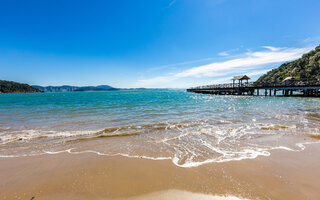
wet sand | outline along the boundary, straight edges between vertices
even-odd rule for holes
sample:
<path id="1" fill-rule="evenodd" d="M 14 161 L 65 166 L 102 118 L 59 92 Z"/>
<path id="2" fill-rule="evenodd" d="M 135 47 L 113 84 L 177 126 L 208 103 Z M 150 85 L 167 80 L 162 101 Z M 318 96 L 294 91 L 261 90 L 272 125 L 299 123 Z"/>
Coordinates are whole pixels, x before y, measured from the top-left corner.
<path id="1" fill-rule="evenodd" d="M 227 199 L 221 197 L 228 196 L 230 200 L 236 197 L 243 199 L 288 199 L 295 200 L 311 199 L 320 199 L 320 144 L 310 144 L 303 152 L 296 152 L 280 150 L 274 150 L 269 158 L 261 156 L 251 160 L 233 161 L 222 163 L 213 163 L 191 168 L 181 168 L 176 166 L 169 160 L 150 160 L 117 156 L 112 157 L 96 155 L 92 153 L 74 154 L 63 153 L 57 154 L 15 158 L 0 158 L 0 199 L 70 199 L 141 199 Z"/>

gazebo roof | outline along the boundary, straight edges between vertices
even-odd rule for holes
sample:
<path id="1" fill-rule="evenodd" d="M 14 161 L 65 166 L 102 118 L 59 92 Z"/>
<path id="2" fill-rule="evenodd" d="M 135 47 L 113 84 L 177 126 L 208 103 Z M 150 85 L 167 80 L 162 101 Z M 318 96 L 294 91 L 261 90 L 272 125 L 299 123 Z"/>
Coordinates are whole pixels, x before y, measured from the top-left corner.
<path id="1" fill-rule="evenodd" d="M 288 77 L 283 80 L 283 81 L 294 80 L 294 78 L 292 77 Z"/>
<path id="2" fill-rule="evenodd" d="M 241 75 L 237 76 L 235 76 L 230 80 L 249 80 L 250 78 L 246 75 Z"/>

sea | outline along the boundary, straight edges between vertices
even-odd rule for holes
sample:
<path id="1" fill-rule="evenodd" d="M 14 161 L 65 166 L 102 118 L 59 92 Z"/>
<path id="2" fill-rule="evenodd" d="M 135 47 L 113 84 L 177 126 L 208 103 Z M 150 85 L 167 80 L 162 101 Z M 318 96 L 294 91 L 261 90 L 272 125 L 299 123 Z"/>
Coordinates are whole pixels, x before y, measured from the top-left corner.
<path id="1" fill-rule="evenodd" d="M 131 90 L 124 91 L 84 92 L 0 94 L 0 157 L 13 157 L 34 156 L 48 154 L 68 153 L 73 154 L 92 153 L 104 156 L 122 156 L 158 160 L 166 159 L 180 167 L 196 167 L 206 163 L 235 161 L 245 159 L 253 159 L 259 156 L 268 156 L 279 151 L 303 151 L 309 143 L 319 143 L 320 125 L 320 98 L 289 97 L 225 96 L 189 93 L 184 90 Z"/>

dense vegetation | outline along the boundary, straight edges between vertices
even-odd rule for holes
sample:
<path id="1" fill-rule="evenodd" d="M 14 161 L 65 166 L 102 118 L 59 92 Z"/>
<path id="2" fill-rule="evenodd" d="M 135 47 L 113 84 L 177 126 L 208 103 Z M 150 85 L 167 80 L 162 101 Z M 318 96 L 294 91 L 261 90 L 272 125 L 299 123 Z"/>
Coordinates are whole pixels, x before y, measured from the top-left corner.
<path id="1" fill-rule="evenodd" d="M 256 82 L 256 84 L 271 83 L 279 83 L 287 77 L 292 77 L 296 79 L 296 80 L 309 81 L 317 80 L 320 76 L 320 45 L 313 50 L 308 53 L 304 54 L 301 58 L 294 61 L 282 64 L 281 66 L 268 72 L 267 74 L 261 76 Z"/>
<path id="2" fill-rule="evenodd" d="M 27 93 L 42 92 L 42 91 L 38 89 L 27 84 L 23 84 L 11 81 L 0 80 L 0 93 Z"/>

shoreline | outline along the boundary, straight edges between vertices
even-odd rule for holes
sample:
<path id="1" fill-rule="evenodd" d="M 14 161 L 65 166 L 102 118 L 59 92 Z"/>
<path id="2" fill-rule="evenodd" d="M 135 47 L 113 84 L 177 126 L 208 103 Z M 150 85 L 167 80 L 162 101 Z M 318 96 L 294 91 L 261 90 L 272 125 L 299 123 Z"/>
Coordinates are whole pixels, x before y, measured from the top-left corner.
<path id="1" fill-rule="evenodd" d="M 62 153 L 53 155 L 46 154 L 37 156 L 13 158 L 0 158 L 0 187 L 1 199 L 40 199 L 160 199 L 183 199 L 193 195 L 206 199 L 228 196 L 243 199 L 316 199 L 320 198 L 320 174 L 318 170 L 320 166 L 320 157 L 314 156 L 320 154 L 320 143 L 307 145 L 305 150 L 298 152 L 276 150 L 268 157 L 262 156 L 252 159 L 219 163 L 209 163 L 197 167 L 187 168 L 178 167 L 169 160 L 151 160 L 118 156 L 108 157 L 91 153 L 75 154 Z"/>

